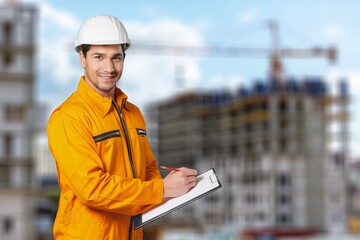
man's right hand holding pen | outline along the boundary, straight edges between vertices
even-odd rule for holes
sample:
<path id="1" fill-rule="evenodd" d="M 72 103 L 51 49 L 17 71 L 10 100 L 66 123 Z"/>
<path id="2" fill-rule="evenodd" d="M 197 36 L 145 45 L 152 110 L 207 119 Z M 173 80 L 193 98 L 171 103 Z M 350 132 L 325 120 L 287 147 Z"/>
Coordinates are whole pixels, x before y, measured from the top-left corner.
<path id="1" fill-rule="evenodd" d="M 163 197 L 166 198 L 173 197 L 177 197 L 182 195 L 186 193 L 192 188 L 196 185 L 196 179 L 197 171 L 194 169 L 190 169 L 185 167 L 177 168 L 173 168 L 162 166 L 160 167 L 164 169 L 172 171 L 164 178 L 164 193 Z"/>

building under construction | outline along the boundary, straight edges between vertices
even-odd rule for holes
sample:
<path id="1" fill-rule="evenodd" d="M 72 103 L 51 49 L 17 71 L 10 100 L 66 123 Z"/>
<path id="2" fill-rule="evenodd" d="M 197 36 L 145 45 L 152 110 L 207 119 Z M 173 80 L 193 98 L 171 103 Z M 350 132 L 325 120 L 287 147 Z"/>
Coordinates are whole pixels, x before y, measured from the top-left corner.
<path id="1" fill-rule="evenodd" d="M 18 4 L 13 1 L 0 6 L 0 237 L 2 240 L 13 239 L 35 239 L 36 231 L 34 181 L 34 177 L 33 173 L 35 165 L 32 153 L 33 136 L 37 127 L 37 122 L 35 118 L 38 114 L 34 99 L 33 91 L 35 78 L 35 29 L 37 17 L 37 13 L 36 8 L 32 5 Z"/>
<path id="2" fill-rule="evenodd" d="M 258 82 L 247 88 L 240 88 L 233 92 L 227 91 L 193 92 L 185 93 L 164 101 L 151 104 L 147 107 L 148 129 L 152 148 L 160 164 L 177 167 L 184 166 L 195 167 L 199 173 L 213 167 L 218 174 L 223 185 L 222 189 L 167 216 L 168 221 L 175 220 L 182 225 L 202 227 L 236 226 L 244 231 L 267 229 L 285 229 L 320 231 L 343 231 L 346 224 L 346 176 L 345 165 L 347 157 L 347 85 L 345 81 L 339 81 L 335 93 L 331 92 L 324 80 L 320 78 L 269 80 Z"/>

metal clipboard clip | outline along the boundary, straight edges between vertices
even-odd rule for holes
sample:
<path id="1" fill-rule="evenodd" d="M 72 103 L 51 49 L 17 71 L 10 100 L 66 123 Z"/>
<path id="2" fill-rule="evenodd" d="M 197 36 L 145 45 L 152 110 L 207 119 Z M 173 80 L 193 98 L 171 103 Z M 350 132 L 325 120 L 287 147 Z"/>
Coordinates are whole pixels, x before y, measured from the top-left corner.
<path id="1" fill-rule="evenodd" d="M 215 173 L 214 173 L 208 177 L 210 178 L 210 179 L 213 184 L 217 182 L 218 182 L 218 181 L 217 177 Z"/>

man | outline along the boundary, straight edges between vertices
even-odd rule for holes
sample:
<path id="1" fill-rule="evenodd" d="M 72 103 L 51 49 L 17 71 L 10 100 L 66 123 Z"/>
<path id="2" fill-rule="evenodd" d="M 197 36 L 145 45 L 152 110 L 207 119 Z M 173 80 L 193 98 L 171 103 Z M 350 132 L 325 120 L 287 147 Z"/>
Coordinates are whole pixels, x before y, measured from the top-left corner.
<path id="1" fill-rule="evenodd" d="M 134 105 L 127 101 L 127 97 L 116 85 L 122 74 L 125 56 L 125 52 L 131 45 L 125 28 L 117 18 L 110 16 L 94 16 L 84 22 L 79 31 L 75 48 L 79 55 L 81 65 L 84 70 L 84 74 L 81 78 L 77 90 L 63 103 L 55 110 L 49 120 L 47 130 L 50 149 L 56 161 L 59 185 L 61 189 L 58 209 L 53 231 L 55 239 L 112 239 L 117 240 L 142 239 L 142 230 L 134 230 L 132 224 L 131 217 L 147 210 L 155 204 L 162 202 L 163 198 L 180 196 L 190 190 L 196 183 L 195 178 L 196 170 L 183 167 L 171 172 L 162 180 L 147 138 L 144 118 L 139 109 Z"/>

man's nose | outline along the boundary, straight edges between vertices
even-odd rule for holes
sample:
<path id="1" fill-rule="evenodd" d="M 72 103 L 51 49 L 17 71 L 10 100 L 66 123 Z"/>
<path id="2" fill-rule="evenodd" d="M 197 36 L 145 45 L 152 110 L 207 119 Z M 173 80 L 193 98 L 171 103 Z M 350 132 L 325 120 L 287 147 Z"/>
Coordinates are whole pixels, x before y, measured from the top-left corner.
<path id="1" fill-rule="evenodd" d="M 110 59 L 108 60 L 107 60 L 105 64 L 106 66 L 105 65 L 105 70 L 109 72 L 113 72 L 115 70 L 113 61 Z"/>

